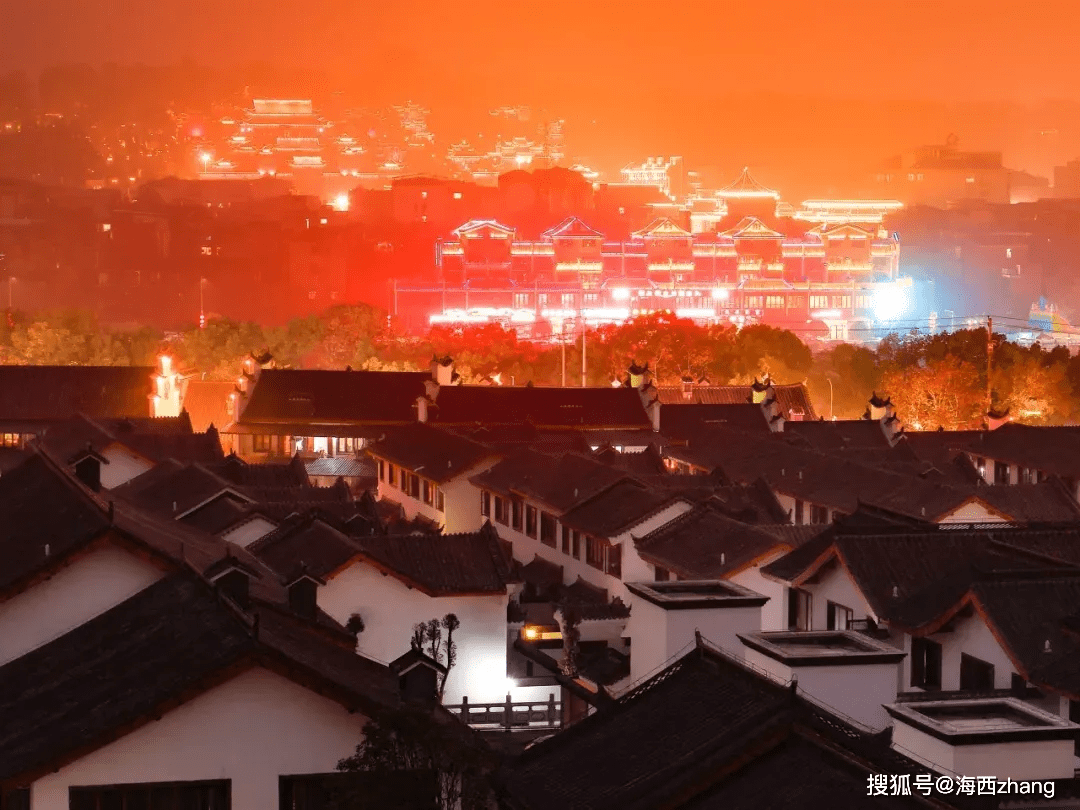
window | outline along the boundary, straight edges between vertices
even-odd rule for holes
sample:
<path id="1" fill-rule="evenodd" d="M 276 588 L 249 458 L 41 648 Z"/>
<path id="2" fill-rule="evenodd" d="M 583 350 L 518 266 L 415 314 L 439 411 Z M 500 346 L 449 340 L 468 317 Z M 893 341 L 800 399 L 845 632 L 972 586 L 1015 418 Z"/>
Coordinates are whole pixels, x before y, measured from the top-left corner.
<path id="1" fill-rule="evenodd" d="M 482 516 L 489 517 L 491 516 L 491 494 L 487 491 L 481 491 L 481 512 Z"/>
<path id="2" fill-rule="evenodd" d="M 2 796 L 3 802 L 3 807 L 7 810 L 30 810 L 30 788 L 22 788 L 9 791 Z"/>
<path id="3" fill-rule="evenodd" d="M 659 582 L 664 582 L 669 581 L 671 576 L 669 571 L 667 569 L 660 566 L 654 566 L 654 581 Z"/>
<path id="4" fill-rule="evenodd" d="M 804 503 L 800 500 L 796 500 L 794 506 L 794 524 L 799 525 L 803 524 L 804 520 Z"/>
<path id="5" fill-rule="evenodd" d="M 771 295 L 766 297 L 765 307 L 768 309 L 783 309 L 785 305 L 784 298 L 783 296 Z"/>
<path id="6" fill-rule="evenodd" d="M 554 516 L 545 512 L 540 512 L 540 539 L 542 543 L 554 548 L 556 545 L 556 522 Z"/>
<path id="7" fill-rule="evenodd" d="M 403 487 L 407 476 L 408 486 L 406 491 L 408 495 L 416 499 L 420 499 L 420 477 L 412 473 L 405 473 L 403 470 Z"/>
<path id="8" fill-rule="evenodd" d="M 1026 467 L 1021 467 L 1019 471 L 1020 483 L 1027 484 L 1036 483 L 1036 476 L 1034 475 L 1034 471 Z"/>
<path id="9" fill-rule="evenodd" d="M 576 531 L 572 531 L 572 556 L 576 559 L 581 560 L 581 535 Z"/>
<path id="10" fill-rule="evenodd" d="M 525 309 L 530 308 L 530 301 L 531 295 L 528 293 L 514 293 L 513 297 L 514 301 L 514 308 L 519 309 Z"/>
<path id="11" fill-rule="evenodd" d="M 828 297 L 821 295 L 810 295 L 810 309 L 825 309 L 828 305 Z"/>
<path id="12" fill-rule="evenodd" d="M 810 593 L 799 589 L 790 589 L 788 607 L 788 629 L 807 631 L 811 630 L 811 618 L 812 598 Z"/>
<path id="13" fill-rule="evenodd" d="M 562 552 L 569 555 L 571 552 L 571 531 L 567 526 L 563 525 L 561 528 L 562 542 Z"/>
<path id="14" fill-rule="evenodd" d="M 496 495 L 494 499 L 495 515 L 496 522 L 506 525 L 508 524 L 509 509 L 507 500 L 501 496 Z"/>
<path id="15" fill-rule="evenodd" d="M 586 536 L 586 563 L 591 566 L 598 569 L 603 570 L 604 560 L 602 541 L 594 537 Z"/>
<path id="16" fill-rule="evenodd" d="M 69 788 L 69 810 L 228 810 L 231 803 L 231 787 L 229 779 L 204 782 L 143 783 L 137 784 Z"/>
<path id="17" fill-rule="evenodd" d="M 851 626 L 853 616 L 853 612 L 851 609 L 828 600 L 827 605 L 827 611 L 826 630 L 848 630 Z"/>
<path id="18" fill-rule="evenodd" d="M 942 648 L 940 644 L 929 639 L 923 638 L 912 638 L 911 651 L 911 686 L 929 690 L 939 690 L 941 686 Z"/>
<path id="19" fill-rule="evenodd" d="M 511 501 L 512 528 L 515 530 L 520 532 L 522 529 L 522 519 L 523 505 L 521 501 L 515 499 Z"/>
<path id="20" fill-rule="evenodd" d="M 994 483 L 1000 485 L 1006 485 L 1011 483 L 1011 472 L 1010 465 L 998 461 L 994 461 Z"/>
<path id="21" fill-rule="evenodd" d="M 435 806 L 434 796 L 436 791 L 433 772 L 402 770 L 391 773 L 360 772 L 279 776 L 279 801 L 277 807 L 281 810 L 332 810 L 343 807 L 350 807 L 356 810 L 372 810 L 376 808 L 393 807 L 403 810 L 418 810 Z"/>
<path id="22" fill-rule="evenodd" d="M 960 666 L 960 689 L 967 691 L 989 691 L 994 689 L 994 665 L 969 655 L 962 652 Z"/>
<path id="23" fill-rule="evenodd" d="M 425 504 L 431 506 L 434 504 L 434 485 L 426 479 L 422 479 L 422 499 Z"/>
<path id="24" fill-rule="evenodd" d="M 605 572 L 610 575 L 621 579 L 621 566 L 622 548 L 621 544 L 608 544 L 606 547 L 606 559 Z"/>
<path id="25" fill-rule="evenodd" d="M 810 504 L 810 524 L 824 524 L 828 523 L 828 508 L 824 506 L 821 506 Z"/>
<path id="26" fill-rule="evenodd" d="M 272 451 L 274 437 L 263 434 L 252 434 L 252 444 L 253 452 L 260 453 L 268 453 Z M 4 445 L 7 446 L 14 446 L 12 445 Z"/>
<path id="27" fill-rule="evenodd" d="M 435 487 L 435 500 L 434 507 L 437 511 L 441 512 L 445 511 L 445 505 L 444 494 L 440 487 Z"/>
<path id="28" fill-rule="evenodd" d="M 531 505 L 526 505 L 525 510 L 525 534 L 533 539 L 537 538 L 537 509 Z"/>
<path id="29" fill-rule="evenodd" d="M 385 481 L 385 476 L 386 472 L 384 459 L 379 459 L 377 464 L 378 468 L 378 479 L 381 481 Z"/>
<path id="30" fill-rule="evenodd" d="M 389 462 L 387 470 L 387 482 L 389 486 L 397 486 L 397 469 L 395 465 Z"/>

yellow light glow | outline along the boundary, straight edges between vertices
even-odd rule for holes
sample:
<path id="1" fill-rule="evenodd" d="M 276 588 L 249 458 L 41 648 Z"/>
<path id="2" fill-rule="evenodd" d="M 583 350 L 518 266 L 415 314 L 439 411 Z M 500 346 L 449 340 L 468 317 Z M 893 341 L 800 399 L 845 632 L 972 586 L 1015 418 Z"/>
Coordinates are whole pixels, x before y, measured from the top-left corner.
<path id="1" fill-rule="evenodd" d="M 526 639 L 531 640 L 536 640 L 540 637 L 540 632 L 538 628 L 534 626 L 528 626 L 524 628 L 523 633 Z"/>
<path id="2" fill-rule="evenodd" d="M 343 192 L 336 195 L 332 203 L 332 208 L 337 211 L 342 212 L 347 212 L 349 209 L 349 204 L 350 202 L 348 193 Z"/>

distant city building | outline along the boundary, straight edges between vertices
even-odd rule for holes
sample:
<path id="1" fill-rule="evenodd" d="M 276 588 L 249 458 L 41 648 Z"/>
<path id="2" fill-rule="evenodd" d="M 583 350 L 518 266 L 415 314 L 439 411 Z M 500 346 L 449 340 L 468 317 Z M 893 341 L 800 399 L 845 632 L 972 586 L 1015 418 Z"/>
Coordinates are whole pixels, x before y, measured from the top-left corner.
<path id="1" fill-rule="evenodd" d="M 1058 198 L 1080 198 L 1080 158 L 1068 162 L 1064 165 L 1054 167 L 1053 195 Z"/>
<path id="2" fill-rule="evenodd" d="M 646 159 L 642 164 L 629 164 L 620 171 L 624 183 L 636 185 L 654 186 L 673 199 L 683 199 L 686 195 L 688 187 L 687 171 L 682 158 L 677 156 L 666 158 L 659 157 Z"/>
<path id="3" fill-rule="evenodd" d="M 887 210 L 894 204 L 843 202 L 838 210 L 857 209 L 862 221 L 839 221 L 838 215 L 812 226 L 803 220 L 775 215 L 779 195 L 746 173 L 717 194 L 727 213 L 712 229 L 695 233 L 685 227 L 685 217 L 660 216 L 619 240 L 573 215 L 533 239 L 497 219 L 474 219 L 459 226 L 437 246 L 436 263 L 442 280 L 436 286 L 397 285 L 394 311 L 418 328 L 431 323 L 501 322 L 534 336 L 571 331 L 583 321 L 589 326 L 622 322 L 634 316 L 666 311 L 703 323 L 767 323 L 802 331 L 818 338 L 846 339 L 850 332 L 899 314 L 908 281 L 899 278 L 899 244 L 869 213 Z"/>
<path id="4" fill-rule="evenodd" d="M 987 202 L 1010 203 L 1010 171 L 1003 165 L 1001 152 L 972 152 L 960 150 L 957 136 L 951 135 L 945 144 L 922 146 L 910 153 L 896 156 L 885 162 L 874 177 L 875 185 L 883 197 L 898 199 L 909 205 L 929 205 L 937 207 L 949 207 L 965 200 L 979 200 Z"/>

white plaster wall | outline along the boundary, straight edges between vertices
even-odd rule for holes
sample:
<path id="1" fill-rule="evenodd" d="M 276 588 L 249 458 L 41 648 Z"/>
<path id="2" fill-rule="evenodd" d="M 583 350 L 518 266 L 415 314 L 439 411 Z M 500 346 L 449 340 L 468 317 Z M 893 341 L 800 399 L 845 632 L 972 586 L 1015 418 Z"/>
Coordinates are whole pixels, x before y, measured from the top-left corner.
<path id="1" fill-rule="evenodd" d="M 109 463 L 100 465 L 100 482 L 102 487 L 106 489 L 112 489 L 153 468 L 153 463 L 123 446 L 118 444 L 113 444 L 106 448 L 101 454 Z"/>
<path id="2" fill-rule="evenodd" d="M 954 746 L 900 721 L 896 721 L 892 731 L 893 747 L 901 753 L 918 760 L 964 776 L 994 776 L 1000 779 L 1029 780 L 1065 779 L 1073 777 L 1073 744 L 1071 740 L 1051 741 L 1005 742 L 991 744 Z"/>
<path id="3" fill-rule="evenodd" d="M 486 470 L 495 464 L 498 459 L 493 458 L 472 467 L 450 480 L 439 485 L 444 494 L 444 511 L 436 510 L 433 505 L 423 503 L 421 483 L 421 498 L 413 498 L 400 488 L 401 468 L 397 470 L 397 486 L 389 486 L 384 479 L 378 482 L 378 496 L 402 505 L 407 520 L 419 515 L 443 526 L 445 533 L 469 532 L 478 530 L 486 520 L 481 514 L 480 490 L 469 482 L 469 478 Z"/>
<path id="4" fill-rule="evenodd" d="M 390 662 L 409 650 L 414 626 L 419 622 L 442 617 L 449 613 L 455 613 L 462 624 L 455 635 L 458 651 L 457 663 L 449 674 L 443 701 L 448 704 L 458 704 L 466 694 L 471 702 L 488 702 L 504 699 L 506 694 L 507 652 L 507 594 L 473 596 L 431 597 L 415 589 L 411 589 L 393 576 L 384 575 L 365 563 L 356 563 L 343 570 L 318 591 L 319 606 L 342 624 L 354 613 L 359 613 L 365 624 L 365 630 L 359 635 L 357 648 L 360 653 L 384 662 Z"/>
<path id="5" fill-rule="evenodd" d="M 785 551 L 779 551 L 751 567 L 745 569 L 730 577 L 730 581 L 769 598 L 768 602 L 761 608 L 761 631 L 786 630 L 787 617 L 784 599 L 786 588 L 783 584 L 762 576 L 760 569 L 786 553 Z"/>
<path id="6" fill-rule="evenodd" d="M 624 582 L 641 581 L 653 581 L 653 567 L 639 558 L 632 537 L 641 537 L 669 522 L 692 508 L 689 503 L 679 502 L 668 506 L 649 518 L 632 526 L 626 532 L 608 539 L 622 545 L 622 578 L 611 576 L 589 565 L 585 560 L 584 539 L 581 543 L 581 560 L 562 552 L 561 542 L 562 522 L 556 520 L 556 547 L 547 546 L 537 538 L 533 538 L 506 525 L 492 521 L 501 538 L 511 543 L 514 558 L 524 563 L 532 562 L 534 555 L 558 565 L 564 566 L 564 583 L 571 584 L 580 576 L 586 582 L 607 590 L 609 599 L 617 596 L 629 604 L 630 594 Z M 479 493 L 477 503 L 479 508 Z"/>
<path id="7" fill-rule="evenodd" d="M 891 721 L 883 705 L 895 703 L 898 663 L 888 664 L 869 664 L 841 666 L 796 667 L 794 673 L 798 679 L 799 689 L 824 704 L 876 730 L 884 729 Z"/>
<path id="8" fill-rule="evenodd" d="M 959 690 L 961 653 L 965 653 L 994 665 L 994 686 L 999 689 L 1009 688 L 1014 670 L 1012 663 L 980 617 L 976 615 L 956 621 L 953 632 L 934 634 L 931 639 L 942 644 L 942 690 Z"/>
<path id="9" fill-rule="evenodd" d="M 118 547 L 109 545 L 92 551 L 74 560 L 72 564 L 60 570 L 52 577 L 0 604 L 0 666 L 62 635 L 119 604 L 162 578 L 164 573 L 152 564 Z"/>
<path id="10" fill-rule="evenodd" d="M 633 681 L 659 668 L 695 642 L 695 633 L 699 630 L 705 640 L 731 654 L 742 657 L 745 648 L 737 635 L 760 632 L 761 610 L 757 607 L 722 607 L 676 610 L 667 610 L 637 596 L 631 596 L 631 615 L 627 627 L 627 633 L 631 639 L 631 677 Z"/>
<path id="11" fill-rule="evenodd" d="M 262 517 L 256 517 L 234 528 L 222 533 L 222 538 L 242 547 L 246 547 L 273 531 L 278 526 L 273 522 Z"/>
<path id="12" fill-rule="evenodd" d="M 851 609 L 853 613 L 853 619 L 863 619 L 874 616 L 872 610 L 843 567 L 837 563 L 833 563 L 831 568 L 822 575 L 817 583 L 804 585 L 801 587 L 812 595 L 812 630 L 827 630 L 827 605 L 830 601 Z M 783 618 L 786 624 L 786 614 Z"/>
<path id="13" fill-rule="evenodd" d="M 253 669 L 195 698 L 136 731 L 33 783 L 31 790 L 31 810 L 68 810 L 68 787 L 149 782 L 231 779 L 233 810 L 264 810 L 278 806 L 279 775 L 333 772 L 339 760 L 351 754 L 361 739 L 365 718 L 278 675 L 262 669 Z"/>
<path id="14" fill-rule="evenodd" d="M 1006 522 L 1003 518 L 996 514 L 990 512 L 980 503 L 969 503 L 944 517 L 938 522 L 942 524 L 955 523 L 993 523 Z"/>

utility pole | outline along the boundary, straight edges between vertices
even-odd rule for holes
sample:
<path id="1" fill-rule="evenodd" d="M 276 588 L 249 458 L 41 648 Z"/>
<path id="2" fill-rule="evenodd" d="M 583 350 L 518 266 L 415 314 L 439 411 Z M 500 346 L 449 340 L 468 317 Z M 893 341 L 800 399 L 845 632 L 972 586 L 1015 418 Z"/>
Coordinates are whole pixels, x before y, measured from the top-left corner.
<path id="1" fill-rule="evenodd" d="M 586 323 L 584 317 L 582 317 L 582 352 L 581 385 L 583 388 L 587 386 L 586 375 Z"/>
<path id="2" fill-rule="evenodd" d="M 560 338 L 562 364 L 561 385 L 564 389 L 566 386 L 566 339 L 565 329 L 561 331 Z"/>
<path id="3" fill-rule="evenodd" d="M 991 380 L 993 346 L 992 317 L 987 315 L 987 377 L 986 400 L 986 409 L 987 415 L 991 411 L 992 405 Z"/>

